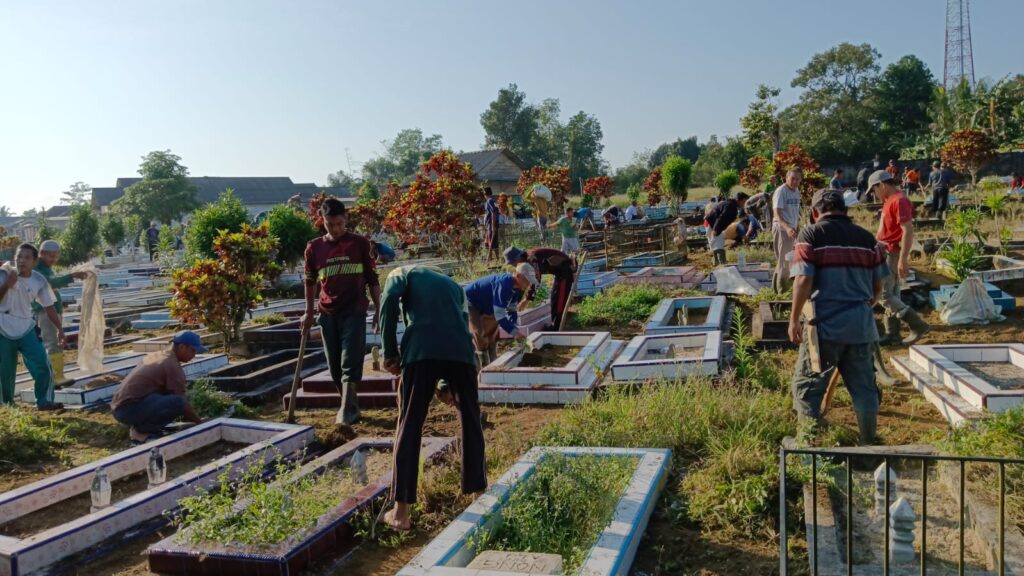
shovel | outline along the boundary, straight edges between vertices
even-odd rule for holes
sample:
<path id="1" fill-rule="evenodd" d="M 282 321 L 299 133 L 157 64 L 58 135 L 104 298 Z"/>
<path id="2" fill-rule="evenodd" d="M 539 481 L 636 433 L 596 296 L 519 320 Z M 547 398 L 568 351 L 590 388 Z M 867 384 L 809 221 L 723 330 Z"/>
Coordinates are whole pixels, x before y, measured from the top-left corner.
<path id="1" fill-rule="evenodd" d="M 291 424 L 295 423 L 294 411 L 297 399 L 296 396 L 301 376 L 303 364 L 303 360 L 309 332 L 308 330 L 303 330 L 301 335 L 299 351 L 294 374 L 291 390 L 287 422 Z"/>

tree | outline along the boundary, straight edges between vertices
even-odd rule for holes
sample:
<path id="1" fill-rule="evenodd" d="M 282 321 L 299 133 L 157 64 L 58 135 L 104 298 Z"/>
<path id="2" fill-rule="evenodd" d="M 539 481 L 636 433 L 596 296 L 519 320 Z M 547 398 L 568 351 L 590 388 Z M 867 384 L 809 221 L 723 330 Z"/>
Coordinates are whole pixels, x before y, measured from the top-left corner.
<path id="1" fill-rule="evenodd" d="M 480 116 L 481 125 L 485 133 L 484 146 L 490 148 L 508 148 L 530 166 L 534 165 L 537 161 L 532 149 L 533 139 L 537 131 L 538 117 L 538 110 L 527 102 L 525 92 L 519 91 L 517 84 L 512 83 L 506 88 L 500 89 L 497 97 Z"/>
<path id="2" fill-rule="evenodd" d="M 371 182 L 364 182 L 359 188 L 357 194 L 357 205 L 367 204 L 377 200 L 380 196 L 378 187 Z"/>
<path id="3" fill-rule="evenodd" d="M 579 191 L 579 184 L 580 180 L 596 176 L 605 171 L 606 166 L 601 156 L 604 146 L 602 142 L 603 134 L 600 124 L 596 117 L 580 111 L 569 120 L 565 127 L 567 154 L 567 161 L 570 179 L 574 190 Z"/>
<path id="4" fill-rule="evenodd" d="M 71 185 L 68 190 L 63 191 L 61 201 L 64 204 L 73 206 L 90 203 L 92 187 L 83 182 L 79 181 Z"/>
<path id="5" fill-rule="evenodd" d="M 104 215 L 100 222 L 100 234 L 104 242 L 116 253 L 117 247 L 121 245 L 126 238 L 126 228 L 123 219 L 117 213 L 109 213 Z"/>
<path id="6" fill-rule="evenodd" d="M 115 205 L 125 213 L 139 216 L 142 220 L 149 221 L 155 220 L 167 224 L 199 206 L 195 194 L 196 188 L 188 179 L 188 169 L 180 163 L 181 158 L 166 150 L 151 152 L 144 157 L 139 170 L 142 180 L 126 188 L 123 197 L 115 201 Z"/>
<path id="7" fill-rule="evenodd" d="M 632 161 L 628 164 L 616 169 L 613 176 L 616 184 L 616 193 L 624 193 L 633 184 L 642 185 L 650 170 L 649 165 L 650 151 L 646 151 L 641 153 L 634 153 Z"/>
<path id="8" fill-rule="evenodd" d="M 715 185 L 719 190 L 723 197 L 727 197 L 731 191 L 731 189 L 739 183 L 739 174 L 734 170 L 726 170 L 718 174 L 715 180 Z"/>
<path id="9" fill-rule="evenodd" d="M 351 190 L 357 188 L 360 183 L 356 177 L 343 170 L 339 170 L 333 173 L 332 173 L 327 176 L 328 185 L 331 187 L 342 187 Z"/>
<path id="10" fill-rule="evenodd" d="M 647 193 L 647 201 L 648 205 L 653 206 L 660 204 L 662 196 L 661 193 L 662 168 L 659 166 L 652 169 L 646 177 L 642 186 L 643 191 Z"/>
<path id="11" fill-rule="evenodd" d="M 692 136 L 686 139 L 678 139 L 674 142 L 662 144 L 650 154 L 649 163 L 649 167 L 662 166 L 668 157 L 675 155 L 688 160 L 692 163 L 697 161 L 701 153 L 701 147 L 698 142 L 696 136 Z"/>
<path id="12" fill-rule="evenodd" d="M 270 235 L 276 240 L 277 248 L 275 260 L 278 264 L 289 267 L 294 266 L 303 256 L 307 243 L 317 236 L 317 231 L 303 212 L 291 206 L 280 204 L 271 209 L 267 217 L 267 224 Z"/>
<path id="13" fill-rule="evenodd" d="M 244 225 L 251 221 L 248 212 L 239 199 L 234 196 L 232 189 L 227 189 L 220 194 L 217 202 L 211 203 L 196 210 L 189 221 L 185 236 L 185 244 L 188 251 L 192 256 L 209 258 L 214 256 L 214 241 L 222 231 L 235 232 L 241 231 Z"/>
<path id="14" fill-rule="evenodd" d="M 37 243 L 50 239 L 55 239 L 59 237 L 60 233 L 56 228 L 50 225 L 45 216 L 45 209 L 38 211 L 37 214 L 37 232 L 36 239 Z"/>
<path id="15" fill-rule="evenodd" d="M 13 216 L 13 214 L 11 210 L 8 206 L 4 205 L 0 207 L 0 217 L 4 218 Z"/>
<path id="16" fill-rule="evenodd" d="M 583 187 L 582 193 L 597 198 L 608 199 L 614 194 L 615 182 L 609 176 L 597 176 L 586 180 Z M 639 187 L 637 187 L 637 197 L 639 194 Z"/>
<path id="17" fill-rule="evenodd" d="M 423 163 L 436 154 L 442 149 L 442 137 L 438 134 L 424 136 L 422 129 L 417 128 L 401 130 L 392 141 L 385 140 L 381 142 L 384 149 L 383 155 L 363 163 L 362 172 L 363 180 L 382 186 L 392 181 L 402 182 L 414 174 Z"/>
<path id="18" fill-rule="evenodd" d="M 661 168 L 661 186 L 663 191 L 667 194 L 675 198 L 679 202 L 685 202 L 692 175 L 692 165 L 689 160 L 674 155 L 667 158 Z"/>
<path id="19" fill-rule="evenodd" d="M 247 313 L 262 299 L 260 289 L 264 282 L 275 278 L 280 269 L 271 260 L 271 254 L 275 251 L 277 244 L 265 223 L 255 228 L 246 224 L 238 232 L 220 231 L 213 243 L 214 259 L 199 259 L 192 267 L 175 270 L 172 275 L 172 298 L 169 305 L 171 315 L 186 324 L 203 325 L 223 335 L 226 347 L 237 340 Z"/>
<path id="20" fill-rule="evenodd" d="M 64 264 L 72 265 L 88 261 L 100 244 L 99 221 L 90 206 L 79 204 L 72 208 L 67 228 L 61 235 L 62 257 Z"/>
<path id="21" fill-rule="evenodd" d="M 769 153 L 773 154 L 781 148 L 779 112 L 779 108 L 777 100 L 781 92 L 778 88 L 760 84 L 757 88 L 754 101 L 748 107 L 748 113 L 740 120 L 744 131 L 743 139 L 744 143 L 750 150 L 762 153 Z"/>
<path id="22" fill-rule="evenodd" d="M 915 56 L 908 55 L 889 65 L 878 79 L 870 99 L 873 108 L 872 112 L 879 123 L 879 128 L 883 135 L 885 144 L 897 149 L 915 140 L 927 131 L 929 122 L 928 111 L 937 87 L 935 80 L 927 66 Z"/>
<path id="23" fill-rule="evenodd" d="M 973 186 L 976 182 L 978 171 L 991 161 L 995 155 L 995 146 L 991 139 L 983 132 L 979 130 L 958 130 L 952 134 L 949 140 L 940 151 L 940 156 L 944 162 L 948 162 L 958 171 L 970 173 Z"/>
<path id="24" fill-rule="evenodd" d="M 716 176 L 724 170 L 741 170 L 746 167 L 750 153 L 740 137 L 727 137 L 724 144 L 718 141 L 717 136 L 713 135 L 701 148 L 701 155 L 694 165 L 693 184 L 699 186 L 712 185 Z"/>

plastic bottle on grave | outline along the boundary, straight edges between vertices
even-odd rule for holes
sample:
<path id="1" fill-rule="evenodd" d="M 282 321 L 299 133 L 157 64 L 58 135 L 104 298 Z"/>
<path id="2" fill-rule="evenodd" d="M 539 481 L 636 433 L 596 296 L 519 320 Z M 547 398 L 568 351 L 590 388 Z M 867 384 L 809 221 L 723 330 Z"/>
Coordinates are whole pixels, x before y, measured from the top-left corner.
<path id="1" fill-rule="evenodd" d="M 101 510 L 110 506 L 111 496 L 111 484 L 106 471 L 101 465 L 96 469 L 90 490 L 91 501 L 92 505 L 91 512 L 95 512 Z"/>
<path id="2" fill-rule="evenodd" d="M 147 473 L 149 481 L 149 487 L 151 488 L 165 482 L 166 478 L 167 468 L 165 460 L 158 447 L 154 447 L 151 451 L 147 469 Z"/>

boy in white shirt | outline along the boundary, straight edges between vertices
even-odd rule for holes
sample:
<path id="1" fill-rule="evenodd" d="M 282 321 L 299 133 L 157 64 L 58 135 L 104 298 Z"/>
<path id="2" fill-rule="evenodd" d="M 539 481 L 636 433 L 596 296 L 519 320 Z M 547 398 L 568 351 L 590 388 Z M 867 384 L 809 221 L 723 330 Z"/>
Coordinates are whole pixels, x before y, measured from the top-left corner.
<path id="1" fill-rule="evenodd" d="M 18 247 L 14 265 L 7 263 L 0 270 L 0 403 L 14 404 L 16 370 L 19 351 L 35 383 L 35 396 L 39 410 L 56 410 L 64 407 L 54 402 L 54 379 L 52 369 L 44 346 L 36 332 L 36 323 L 32 309 L 32 303 L 37 301 L 49 319 L 58 328 L 58 345 L 63 348 L 65 337 L 61 320 L 54 307 L 55 297 L 45 277 L 34 269 L 39 257 L 37 249 L 31 244 L 25 243 Z"/>

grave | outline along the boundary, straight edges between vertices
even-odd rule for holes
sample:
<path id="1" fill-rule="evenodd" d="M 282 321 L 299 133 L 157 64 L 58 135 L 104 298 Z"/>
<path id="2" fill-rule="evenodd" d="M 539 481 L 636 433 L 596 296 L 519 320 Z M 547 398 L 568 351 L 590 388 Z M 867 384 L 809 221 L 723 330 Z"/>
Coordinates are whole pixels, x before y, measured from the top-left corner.
<path id="1" fill-rule="evenodd" d="M 90 548 L 112 536 L 162 515 L 165 510 L 174 509 L 178 501 L 199 489 L 213 486 L 223 471 L 235 475 L 251 463 L 272 460 L 276 454 L 287 455 L 302 449 L 313 440 L 313 429 L 308 426 L 218 418 L 195 426 L 189 429 L 72 469 L 0 495 L 0 523 L 7 527 L 13 522 L 52 506 L 82 507 L 82 514 L 69 521 L 24 537 L 0 536 L 0 575 L 11 576 L 33 573 L 77 552 Z M 168 464 L 169 474 L 173 469 L 174 459 L 223 442 L 248 445 L 211 462 L 180 474 L 151 488 L 145 488 L 145 477 L 137 492 L 95 512 L 89 512 L 88 499 L 95 470 L 102 465 L 112 483 L 145 474 L 151 450 L 158 447 Z"/>
<path id="2" fill-rule="evenodd" d="M 978 257 L 982 263 L 970 274 L 986 283 L 991 283 L 1024 279 L 1024 261 L 1000 255 Z M 952 275 L 952 267 L 948 260 L 941 258 L 937 258 L 934 263 L 937 269 Z"/>
<path id="3" fill-rule="evenodd" d="M 722 331 L 714 331 L 653 335 L 643 335 L 634 337 L 612 364 L 611 369 L 612 377 L 615 382 L 630 382 L 654 379 L 663 379 L 674 380 L 695 374 L 718 375 L 720 358 L 722 354 Z"/>
<path id="4" fill-rule="evenodd" d="M 589 272 L 581 273 L 577 279 L 576 286 L 576 294 L 582 297 L 590 296 L 601 292 L 605 289 L 620 282 L 623 277 L 615 271 L 610 272 Z"/>
<path id="5" fill-rule="evenodd" d="M 298 349 L 301 340 L 300 319 L 264 327 L 255 327 L 242 333 L 243 342 L 251 349 L 266 352 L 289 348 Z M 372 313 L 368 313 L 366 320 L 366 347 L 367 351 L 372 347 L 381 345 L 380 335 L 374 332 L 372 325 Z M 308 342 L 317 343 L 321 340 L 320 327 L 315 323 L 310 329 Z M 400 340 L 404 332 L 404 323 L 400 320 L 397 326 L 396 336 Z"/>
<path id="6" fill-rule="evenodd" d="M 480 403 L 567 404 L 582 401 L 601 380 L 611 361 L 622 347 L 623 343 L 613 339 L 609 332 L 535 332 L 528 337 L 528 349 L 509 350 L 481 370 L 479 391 Z"/>
<path id="7" fill-rule="evenodd" d="M 629 284 L 649 284 L 666 285 L 686 289 L 692 289 L 701 284 L 705 278 L 704 274 L 692 266 L 664 266 L 662 267 L 645 267 L 624 277 L 622 281 Z"/>
<path id="8" fill-rule="evenodd" d="M 551 315 L 550 300 L 544 302 L 527 309 L 519 313 L 518 318 L 518 329 L 521 335 L 530 335 L 534 333 L 542 331 L 547 328 L 551 321 Z M 504 339 L 509 339 L 513 337 L 502 328 L 499 328 L 500 337 Z"/>
<path id="9" fill-rule="evenodd" d="M 607 260 L 603 257 L 598 258 L 588 258 L 580 268 L 581 275 L 584 273 L 592 273 L 607 271 Z"/>
<path id="10" fill-rule="evenodd" d="M 76 378 L 72 384 L 55 390 L 55 402 L 63 403 L 67 407 L 85 407 L 108 403 L 113 397 L 122 378 L 128 374 L 141 360 L 142 354 L 134 355 L 105 365 L 101 371 L 94 373 L 71 374 L 65 373 L 65 377 Z M 228 356 L 224 354 L 197 354 L 194 359 L 182 365 L 187 378 L 193 379 L 228 364 Z M 29 385 L 21 391 L 21 401 L 29 403 L 35 403 L 34 389 Z"/>
<path id="11" fill-rule="evenodd" d="M 180 321 L 171 317 L 170 312 L 166 310 L 161 311 L 143 312 L 139 318 L 130 322 L 133 329 L 140 330 L 157 330 L 172 327 L 176 327 L 180 325 Z"/>
<path id="12" fill-rule="evenodd" d="M 290 387 L 296 367 L 298 350 L 283 350 L 235 363 L 213 370 L 199 377 L 211 381 L 218 389 L 230 393 L 237 398 L 255 403 Z M 304 353 L 302 365 L 302 375 L 310 376 L 322 370 L 326 364 L 326 358 L 323 350 L 310 346 Z"/>
<path id="13" fill-rule="evenodd" d="M 609 576 L 627 574 L 636 554 L 640 541 L 666 481 L 671 451 L 660 449 L 534 447 L 515 464 L 482 496 L 472 504 L 398 572 L 397 576 L 441 576 L 445 575 L 486 576 L 505 576 L 512 573 L 489 568 L 466 568 L 479 556 L 472 543 L 482 532 L 492 530 L 502 521 L 501 511 L 513 490 L 529 480 L 538 462 L 551 453 L 576 456 L 593 454 L 614 457 L 633 457 L 639 460 L 632 477 L 617 503 L 612 520 L 600 534 L 577 574 L 589 576 Z"/>
<path id="14" fill-rule="evenodd" d="M 789 339 L 788 330 L 792 305 L 792 301 L 781 301 L 776 300 L 759 302 L 758 310 L 754 313 L 752 323 L 752 335 L 759 345 L 775 347 L 786 346 L 795 346 Z"/>
<path id="15" fill-rule="evenodd" d="M 628 274 L 639 271 L 644 268 L 651 267 L 661 267 L 670 266 L 682 260 L 682 254 L 672 251 L 652 251 L 642 253 L 624 258 L 619 266 L 615 267 L 617 271 L 624 274 Z"/>
<path id="16" fill-rule="evenodd" d="M 728 267 L 737 268 L 741 276 L 746 279 L 757 289 L 771 288 L 774 269 L 769 263 L 749 263 L 741 267 L 734 264 L 727 265 Z M 717 292 L 717 281 L 715 277 L 716 272 L 712 271 L 704 281 L 700 285 L 698 289 L 709 292 Z"/>
<path id="17" fill-rule="evenodd" d="M 1015 301 L 1015 297 L 1005 292 L 991 283 L 984 282 L 983 285 L 987 293 L 993 300 L 996 306 L 1000 306 L 1002 312 L 1011 311 L 1016 308 Z M 960 285 L 958 284 L 953 284 L 949 285 L 942 285 L 939 290 L 929 292 L 929 302 L 935 310 L 941 310 L 948 302 Z"/>
<path id="18" fill-rule="evenodd" d="M 645 324 L 644 335 L 650 335 L 671 334 L 720 330 L 726 317 L 727 299 L 723 296 L 667 298 L 662 300 Z"/>
<path id="19" fill-rule="evenodd" d="M 892 363 L 943 415 L 951 423 L 956 425 L 982 417 L 987 413 L 998 413 L 1024 403 L 1024 345 L 1015 343 L 1007 344 L 987 344 L 949 345 L 911 345 L 909 356 L 892 358 Z"/>
<path id="20" fill-rule="evenodd" d="M 356 546 L 356 535 L 350 521 L 358 513 L 386 496 L 390 489 L 392 478 L 390 470 L 376 477 L 370 477 L 367 484 L 348 496 L 338 495 L 336 503 L 325 513 L 318 518 L 314 526 L 274 545 L 260 547 L 223 543 L 190 543 L 187 533 L 177 533 L 149 547 L 147 552 L 150 571 L 165 574 L 252 574 L 285 576 L 298 573 L 320 559 L 349 553 Z M 387 438 L 361 438 L 353 440 L 302 466 L 295 474 L 295 479 L 328 473 L 348 466 L 357 450 L 391 451 L 394 440 Z M 424 438 L 420 456 L 428 463 L 452 448 L 454 438 Z M 243 500 L 236 503 L 236 509 L 242 509 L 248 502 Z"/>
<path id="21" fill-rule="evenodd" d="M 381 370 L 373 370 L 372 355 L 367 355 L 364 359 L 363 377 L 356 390 L 360 408 L 389 408 L 398 406 L 398 389 L 400 377 Z M 341 406 L 341 398 L 328 370 L 318 370 L 313 374 L 302 379 L 301 386 L 296 393 L 297 402 L 296 407 L 300 409 L 325 408 L 337 408 Z M 283 409 L 288 410 L 292 394 L 288 392 L 282 398 Z"/>

